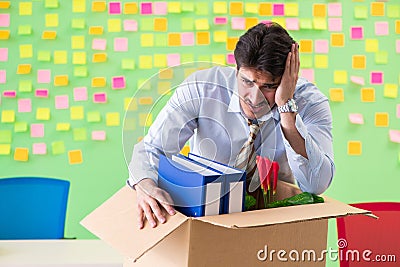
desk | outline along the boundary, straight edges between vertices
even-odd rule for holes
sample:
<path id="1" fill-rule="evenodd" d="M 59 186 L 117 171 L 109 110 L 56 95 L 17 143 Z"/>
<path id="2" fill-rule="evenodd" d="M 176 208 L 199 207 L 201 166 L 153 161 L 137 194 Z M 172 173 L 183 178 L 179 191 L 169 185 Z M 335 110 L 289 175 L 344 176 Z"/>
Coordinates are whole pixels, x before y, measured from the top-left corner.
<path id="1" fill-rule="evenodd" d="M 49 267 L 53 266 L 58 267 L 123 267 L 124 257 L 107 244 L 100 240 L 0 240 L 0 267 L 39 267 L 44 266 Z"/>

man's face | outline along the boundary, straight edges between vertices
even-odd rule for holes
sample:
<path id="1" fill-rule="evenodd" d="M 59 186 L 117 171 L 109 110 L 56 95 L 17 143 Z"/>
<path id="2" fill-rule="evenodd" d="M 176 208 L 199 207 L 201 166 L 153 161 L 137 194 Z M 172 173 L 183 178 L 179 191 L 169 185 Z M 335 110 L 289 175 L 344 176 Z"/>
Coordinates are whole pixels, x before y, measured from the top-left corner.
<path id="1" fill-rule="evenodd" d="M 242 67 L 237 71 L 238 91 L 240 99 L 240 104 L 246 116 L 250 119 L 259 118 L 264 115 L 268 113 L 275 103 L 275 94 L 278 87 L 280 83 L 281 78 L 274 78 L 269 72 L 265 72 L 257 70 L 253 68 Z"/>

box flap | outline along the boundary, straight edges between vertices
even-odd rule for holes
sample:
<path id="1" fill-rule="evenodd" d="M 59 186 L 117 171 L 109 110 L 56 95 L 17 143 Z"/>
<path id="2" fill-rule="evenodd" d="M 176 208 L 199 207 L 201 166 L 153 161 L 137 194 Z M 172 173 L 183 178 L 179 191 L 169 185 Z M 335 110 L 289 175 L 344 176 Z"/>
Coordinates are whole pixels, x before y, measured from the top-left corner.
<path id="1" fill-rule="evenodd" d="M 152 228 L 146 223 L 144 229 L 139 230 L 137 226 L 137 209 L 136 192 L 126 185 L 81 221 L 81 224 L 91 232 L 126 256 L 136 260 L 186 221 L 189 218 L 178 212 L 173 216 L 166 215 L 167 222 L 163 224 L 159 224 L 156 228 Z"/>
<path id="2" fill-rule="evenodd" d="M 200 217 L 195 219 L 221 226 L 231 228 L 237 228 L 252 227 L 285 223 L 320 219 L 324 219 L 359 214 L 369 214 L 372 212 L 356 208 L 325 196 L 324 195 L 325 203 L 311 204 L 295 206 L 276 208 L 228 214 L 213 216 Z"/>

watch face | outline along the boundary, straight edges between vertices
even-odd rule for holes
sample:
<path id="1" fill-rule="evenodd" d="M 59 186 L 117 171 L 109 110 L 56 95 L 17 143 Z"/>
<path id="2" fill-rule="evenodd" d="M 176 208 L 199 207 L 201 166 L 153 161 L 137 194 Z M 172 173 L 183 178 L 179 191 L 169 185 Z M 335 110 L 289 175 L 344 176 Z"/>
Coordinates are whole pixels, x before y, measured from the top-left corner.
<path id="1" fill-rule="evenodd" d="M 298 110 L 296 103 L 294 99 L 290 99 L 288 102 L 290 110 L 290 111 L 295 112 L 297 112 L 297 108 Z"/>

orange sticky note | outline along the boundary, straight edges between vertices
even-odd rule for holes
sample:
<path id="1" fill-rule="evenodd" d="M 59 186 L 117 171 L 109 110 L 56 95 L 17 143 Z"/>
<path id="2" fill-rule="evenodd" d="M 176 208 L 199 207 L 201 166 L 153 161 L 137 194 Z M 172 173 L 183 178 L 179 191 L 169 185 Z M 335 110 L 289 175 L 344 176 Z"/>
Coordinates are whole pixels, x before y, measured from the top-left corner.
<path id="1" fill-rule="evenodd" d="M 259 6 L 259 15 L 262 16 L 272 16 L 272 3 L 260 3 Z"/>
<path id="2" fill-rule="evenodd" d="M 96 1 L 92 2 L 92 11 L 95 12 L 104 12 L 106 9 L 106 2 L 104 1 Z"/>
<path id="3" fill-rule="evenodd" d="M 28 161 L 29 153 L 29 152 L 28 148 L 22 148 L 18 147 L 15 149 L 14 156 L 14 160 L 17 161 L 24 161 L 24 162 Z"/>
<path id="4" fill-rule="evenodd" d="M 31 71 L 31 64 L 19 64 L 17 70 L 17 74 L 29 74 Z"/>
<path id="5" fill-rule="evenodd" d="M 229 10 L 229 14 L 232 15 L 243 15 L 243 2 L 230 2 Z"/>
<path id="6" fill-rule="evenodd" d="M 163 32 L 167 31 L 167 28 L 168 22 L 166 18 L 155 18 L 154 21 L 154 31 L 159 31 Z"/>
<path id="7" fill-rule="evenodd" d="M 167 79 L 172 79 L 173 77 L 173 73 L 174 75 L 173 69 L 168 68 L 166 69 L 160 70 L 159 73 L 159 78 L 164 80 Z"/>
<path id="8" fill-rule="evenodd" d="M 139 100 L 139 105 L 151 105 L 153 102 L 153 98 L 151 97 L 140 97 Z"/>
<path id="9" fill-rule="evenodd" d="M 326 4 L 313 4 L 313 16 L 316 17 L 326 17 Z"/>
<path id="10" fill-rule="evenodd" d="M 0 2 L 0 9 L 8 9 L 10 6 L 10 1 L 4 1 Z"/>
<path id="11" fill-rule="evenodd" d="M 245 24 L 246 30 L 247 30 L 254 26 L 258 24 L 258 18 L 251 17 L 247 17 L 246 19 L 245 17 Z"/>
<path id="12" fill-rule="evenodd" d="M 376 112 L 375 115 L 375 126 L 378 127 L 388 127 L 389 125 L 389 114 L 386 112 Z"/>
<path id="13" fill-rule="evenodd" d="M 8 40 L 10 36 L 10 31 L 8 30 L 0 30 L 0 40 Z"/>
<path id="14" fill-rule="evenodd" d="M 209 45 L 210 43 L 210 33 L 208 32 L 196 32 L 196 44 L 199 45 Z"/>
<path id="15" fill-rule="evenodd" d="M 94 87 L 102 87 L 106 86 L 106 78 L 104 77 L 95 77 L 91 79 L 93 80 L 92 81 L 91 86 Z"/>
<path id="16" fill-rule="evenodd" d="M 228 51 L 232 51 L 234 50 L 239 39 L 238 37 L 228 37 L 227 40 L 226 48 Z"/>
<path id="17" fill-rule="evenodd" d="M 169 33 L 168 36 L 168 46 L 180 46 L 181 44 L 181 34 L 179 33 Z"/>
<path id="18" fill-rule="evenodd" d="M 136 2 L 129 2 L 124 4 L 124 8 L 123 13 L 126 14 L 137 14 L 138 10 L 138 7 Z"/>
<path id="19" fill-rule="evenodd" d="M 344 102 L 344 90 L 341 88 L 330 88 L 329 91 L 330 100 L 334 102 Z"/>
<path id="20" fill-rule="evenodd" d="M 107 61 L 107 54 L 105 53 L 97 53 L 93 54 L 92 62 L 96 63 L 105 62 Z"/>
<path id="21" fill-rule="evenodd" d="M 56 39 L 57 33 L 56 31 L 43 31 L 42 35 L 42 39 L 47 40 L 52 40 Z"/>
<path id="22" fill-rule="evenodd" d="M 364 102 L 374 102 L 375 100 L 375 89 L 373 88 L 361 88 L 361 101 Z"/>
<path id="23" fill-rule="evenodd" d="M 332 33 L 331 36 L 330 40 L 331 46 L 336 47 L 344 47 L 345 41 L 344 34 L 342 33 Z"/>
<path id="24" fill-rule="evenodd" d="M 347 153 L 350 155 L 361 155 L 362 153 L 362 145 L 361 141 L 348 141 L 347 149 Z"/>
<path id="25" fill-rule="evenodd" d="M 299 45 L 300 52 L 305 53 L 312 53 L 313 49 L 313 41 L 311 40 L 300 40 Z"/>
<path id="26" fill-rule="evenodd" d="M 82 151 L 80 150 L 70 150 L 72 151 L 68 151 L 68 154 L 69 164 L 81 164 L 83 162 L 82 155 Z"/>
<path id="27" fill-rule="evenodd" d="M 395 32 L 396 34 L 400 34 L 400 20 L 396 20 L 395 28 Z"/>
<path id="28" fill-rule="evenodd" d="M 101 26 L 91 26 L 89 29 L 89 34 L 92 35 L 102 35 L 103 33 L 103 27 Z"/>
<path id="29" fill-rule="evenodd" d="M 54 78 L 54 85 L 57 86 L 67 86 L 69 81 L 68 76 L 69 75 L 56 75 Z"/>
<path id="30" fill-rule="evenodd" d="M 352 68 L 355 69 L 365 69 L 366 67 L 366 56 L 364 55 L 353 55 L 352 58 Z"/>
<path id="31" fill-rule="evenodd" d="M 385 4 L 382 2 L 372 2 L 371 5 L 371 15 L 374 16 L 384 16 L 385 14 Z"/>

